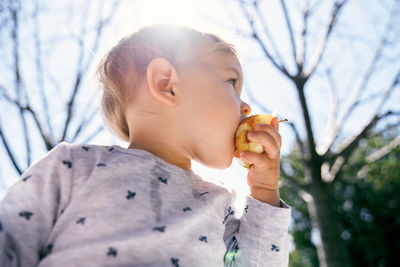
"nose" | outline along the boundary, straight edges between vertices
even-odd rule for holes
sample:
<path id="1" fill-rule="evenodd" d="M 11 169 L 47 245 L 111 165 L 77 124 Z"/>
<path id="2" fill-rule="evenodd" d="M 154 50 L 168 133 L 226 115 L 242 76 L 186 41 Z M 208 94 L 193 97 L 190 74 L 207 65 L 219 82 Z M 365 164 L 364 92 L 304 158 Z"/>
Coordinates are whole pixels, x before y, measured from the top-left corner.
<path id="1" fill-rule="evenodd" d="M 250 106 L 245 102 L 243 100 L 241 103 L 241 113 L 246 116 L 248 116 L 250 114 L 251 110 Z"/>

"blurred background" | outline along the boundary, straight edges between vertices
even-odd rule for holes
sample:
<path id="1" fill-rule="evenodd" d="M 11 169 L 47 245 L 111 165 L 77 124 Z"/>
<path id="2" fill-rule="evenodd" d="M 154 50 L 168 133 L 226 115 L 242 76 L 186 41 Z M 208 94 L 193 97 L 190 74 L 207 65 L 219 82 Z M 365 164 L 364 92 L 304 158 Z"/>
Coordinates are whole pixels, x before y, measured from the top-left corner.
<path id="1" fill-rule="evenodd" d="M 94 76 L 94 70 L 102 56 L 123 37 L 148 24 L 165 23 L 188 26 L 218 35 L 235 45 L 239 53 L 244 75 L 242 99 L 251 105 L 253 114 L 276 113 L 280 119 L 286 118 L 290 121 L 279 125 L 282 138 L 280 190 L 282 199 L 292 207 L 292 218 L 289 229 L 291 241 L 289 266 L 398 266 L 400 247 L 400 64 L 400 0 L 204 0 L 200 1 L 166 0 L 77 0 L 71 1 L 29 0 L 0 0 L 0 199 L 25 170 L 61 141 L 72 143 L 129 146 L 105 128 L 99 110 L 100 90 Z M 217 178 L 235 187 L 243 196 L 248 193 L 247 172 L 235 158 L 232 165 L 224 170 L 210 169 L 192 161 L 193 171 L 201 176 Z"/>

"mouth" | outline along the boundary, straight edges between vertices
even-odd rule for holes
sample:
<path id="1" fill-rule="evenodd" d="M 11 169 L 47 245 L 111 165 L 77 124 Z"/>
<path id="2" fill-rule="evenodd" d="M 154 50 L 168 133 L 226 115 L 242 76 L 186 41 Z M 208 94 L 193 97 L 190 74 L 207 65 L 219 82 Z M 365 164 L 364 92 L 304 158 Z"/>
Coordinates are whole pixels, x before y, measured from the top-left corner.
<path id="1" fill-rule="evenodd" d="M 241 117 L 240 121 L 236 128 L 236 130 L 237 130 L 244 120 L 248 118 L 247 116 L 243 116 L 245 117 Z"/>
<path id="2" fill-rule="evenodd" d="M 249 117 L 251 116 L 247 116 L 243 115 L 245 116 L 241 116 L 240 123 L 244 121 L 244 120 Z"/>

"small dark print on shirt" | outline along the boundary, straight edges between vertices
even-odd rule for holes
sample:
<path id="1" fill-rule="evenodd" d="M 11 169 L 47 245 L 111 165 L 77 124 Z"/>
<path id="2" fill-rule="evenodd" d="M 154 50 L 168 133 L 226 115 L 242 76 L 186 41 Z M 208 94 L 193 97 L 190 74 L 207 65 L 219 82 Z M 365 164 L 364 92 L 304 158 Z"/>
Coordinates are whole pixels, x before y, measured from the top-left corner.
<path id="1" fill-rule="evenodd" d="M 207 241 L 207 237 L 205 236 L 200 236 L 199 239 L 200 241 L 204 241 L 205 243 L 209 243 Z"/>
<path id="2" fill-rule="evenodd" d="M 179 267 L 179 259 L 175 258 L 171 258 L 171 263 L 174 265 L 172 266 Z"/>
<path id="3" fill-rule="evenodd" d="M 39 254 L 39 259 L 41 260 L 52 252 L 53 244 L 49 244 L 44 251 L 40 251 Z"/>
<path id="4" fill-rule="evenodd" d="M 117 255 L 117 250 L 115 248 L 111 247 L 109 247 L 109 250 L 107 255 L 110 256 L 116 257 Z"/>
<path id="5" fill-rule="evenodd" d="M 25 182 L 30 178 L 33 176 L 31 175 L 27 176 L 21 180 L 23 180 L 23 182 Z"/>
<path id="6" fill-rule="evenodd" d="M 68 166 L 68 168 L 72 168 L 72 162 L 70 161 L 65 161 L 64 159 L 63 164 Z"/>
<path id="7" fill-rule="evenodd" d="M 227 211 L 228 211 L 228 213 L 225 217 L 223 221 L 223 223 L 224 225 L 226 221 L 229 216 L 234 214 L 235 212 L 230 206 Z"/>
<path id="8" fill-rule="evenodd" d="M 131 192 L 129 189 L 128 191 L 128 195 L 125 197 L 128 199 L 134 198 L 136 194 L 136 192 Z"/>
<path id="9" fill-rule="evenodd" d="M 158 180 L 163 183 L 166 184 L 167 184 L 167 178 L 159 177 L 158 176 Z"/>
<path id="10" fill-rule="evenodd" d="M 30 220 L 31 216 L 33 216 L 33 213 L 29 211 L 23 211 L 19 213 L 19 216 L 24 217 L 28 220 Z"/>
<path id="11" fill-rule="evenodd" d="M 279 252 L 279 247 L 273 244 L 270 245 L 272 245 L 271 250 L 273 251 L 276 250 L 274 251 Z"/>
<path id="12" fill-rule="evenodd" d="M 153 228 L 153 232 L 154 231 L 166 232 L 165 231 L 166 226 L 157 226 Z"/>
<path id="13" fill-rule="evenodd" d="M 84 224 L 85 222 L 85 217 L 81 217 L 83 218 L 79 218 L 76 222 L 78 224 Z"/>

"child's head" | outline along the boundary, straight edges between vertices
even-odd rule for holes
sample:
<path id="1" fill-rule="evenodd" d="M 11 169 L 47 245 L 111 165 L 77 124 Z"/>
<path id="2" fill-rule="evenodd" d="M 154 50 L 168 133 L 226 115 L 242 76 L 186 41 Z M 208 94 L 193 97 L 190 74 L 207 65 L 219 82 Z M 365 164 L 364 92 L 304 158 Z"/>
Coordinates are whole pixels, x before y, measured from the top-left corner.
<path id="1" fill-rule="evenodd" d="M 226 168 L 231 164 L 234 148 L 234 134 L 241 120 L 250 113 L 250 107 L 240 99 L 243 78 L 242 71 L 233 46 L 215 35 L 184 27 L 165 25 L 154 25 L 143 28 L 123 39 L 107 53 L 100 63 L 97 72 L 103 88 L 101 108 L 106 123 L 121 138 L 130 143 L 130 148 L 138 148 L 145 149 L 169 162 L 186 169 L 190 169 L 190 160 L 195 160 L 213 168 Z"/>

